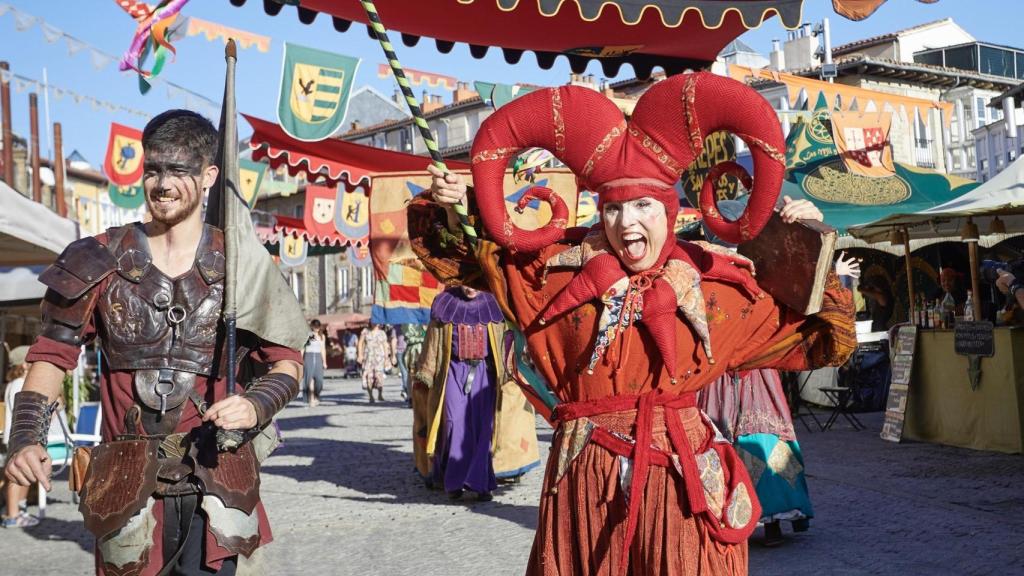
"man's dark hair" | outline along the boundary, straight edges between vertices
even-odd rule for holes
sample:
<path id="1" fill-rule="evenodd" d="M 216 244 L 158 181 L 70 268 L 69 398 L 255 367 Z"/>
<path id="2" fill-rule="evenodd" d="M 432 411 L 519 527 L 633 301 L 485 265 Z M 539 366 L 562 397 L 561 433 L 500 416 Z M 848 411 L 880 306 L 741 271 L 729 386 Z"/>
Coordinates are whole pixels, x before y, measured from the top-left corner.
<path id="1" fill-rule="evenodd" d="M 209 165 L 213 164 L 217 153 L 218 131 L 209 120 L 192 110 L 174 109 L 163 112 L 149 121 L 143 131 L 142 142 L 144 150 L 171 152 L 190 151 L 196 160 L 201 160 L 203 164 Z"/>

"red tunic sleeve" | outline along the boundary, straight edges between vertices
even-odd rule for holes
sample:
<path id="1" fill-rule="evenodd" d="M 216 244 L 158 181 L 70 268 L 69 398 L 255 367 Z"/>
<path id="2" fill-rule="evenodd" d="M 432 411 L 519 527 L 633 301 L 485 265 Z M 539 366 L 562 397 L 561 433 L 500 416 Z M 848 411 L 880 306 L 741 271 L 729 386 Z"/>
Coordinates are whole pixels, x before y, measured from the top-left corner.
<path id="1" fill-rule="evenodd" d="M 822 309 L 815 315 L 803 316 L 782 305 L 776 304 L 770 314 L 749 339 L 749 345 L 738 351 L 731 369 L 774 368 L 784 370 L 805 370 L 828 366 L 836 366 L 844 363 L 856 347 L 853 300 L 852 292 L 842 287 L 835 274 L 831 273 L 827 280 Z"/>
<path id="2" fill-rule="evenodd" d="M 261 344 L 249 354 L 253 359 L 263 364 L 271 365 L 277 362 L 290 360 L 302 364 L 302 356 L 300 351 L 268 342 L 261 342 Z"/>

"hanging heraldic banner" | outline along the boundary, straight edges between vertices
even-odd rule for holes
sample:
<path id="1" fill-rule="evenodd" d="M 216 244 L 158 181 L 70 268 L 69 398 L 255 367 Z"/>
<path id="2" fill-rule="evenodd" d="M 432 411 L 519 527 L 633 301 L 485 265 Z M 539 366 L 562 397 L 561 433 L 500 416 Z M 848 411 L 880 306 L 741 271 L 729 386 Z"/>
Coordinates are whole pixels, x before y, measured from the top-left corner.
<path id="1" fill-rule="evenodd" d="M 111 127 L 106 155 L 104 161 L 104 171 L 111 184 L 120 187 L 128 187 L 136 185 L 140 182 L 143 172 L 143 164 L 142 131 L 117 123 L 111 123 Z"/>
<path id="2" fill-rule="evenodd" d="M 319 141 L 328 138 L 340 128 L 346 114 L 349 96 L 360 59 L 285 42 L 278 107 L 278 123 L 290 137 L 303 141 Z"/>

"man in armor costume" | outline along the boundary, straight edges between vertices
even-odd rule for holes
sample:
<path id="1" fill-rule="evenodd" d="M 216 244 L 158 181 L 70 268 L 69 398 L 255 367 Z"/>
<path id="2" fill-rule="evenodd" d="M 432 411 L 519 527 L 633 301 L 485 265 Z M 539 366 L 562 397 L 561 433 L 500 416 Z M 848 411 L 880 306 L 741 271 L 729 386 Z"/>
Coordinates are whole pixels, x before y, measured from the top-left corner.
<path id="1" fill-rule="evenodd" d="M 39 481 L 49 490 L 51 466 L 45 451 L 45 426 L 65 372 L 76 366 L 80 346 L 98 336 L 104 359 L 100 385 L 104 442 L 92 450 L 79 504 L 87 529 L 96 536 L 97 571 L 101 574 L 234 574 L 239 554 L 247 557 L 272 538 L 259 495 L 259 465 L 274 431 L 270 421 L 297 393 L 302 364 L 299 351 L 239 331 L 237 358 L 263 375 L 223 398 L 225 374 L 239 367 L 226 365 L 225 326 L 221 318 L 225 273 L 224 233 L 202 221 L 202 198 L 217 179 L 217 131 L 207 119 L 187 110 L 170 110 L 150 120 L 143 133 L 145 201 L 152 220 L 109 229 L 103 234 L 73 242 L 39 278 L 48 288 L 42 307 L 44 328 L 26 358 L 31 366 L 24 389 L 16 398 L 7 477 L 21 485 Z M 217 429 L 243 431 L 246 441 L 233 450 L 218 450 Z"/>
<path id="2" fill-rule="evenodd" d="M 855 347 L 851 293 L 829 276 L 820 313 L 806 317 L 777 302 L 757 285 L 750 261 L 709 245 L 675 240 L 672 234 L 679 206 L 675 185 L 683 171 L 702 153 L 706 135 L 721 130 L 732 132 L 750 146 L 756 180 L 735 162 L 714 165 L 700 194 L 703 218 L 718 236 L 733 243 L 751 239 L 761 231 L 775 208 L 784 172 L 784 142 L 775 111 L 754 90 L 733 80 L 704 72 L 674 76 L 653 84 L 639 100 L 629 120 L 602 94 L 573 85 L 534 91 L 500 108 L 482 124 L 472 146 L 473 196 L 457 176 L 428 168 L 434 176 L 431 192 L 410 204 L 409 229 L 413 249 L 434 275 L 447 284 L 467 284 L 492 291 L 503 312 L 525 338 L 527 357 L 520 362 L 538 378 L 527 378 L 537 398 L 557 400 L 551 416 L 556 428 L 541 495 L 537 533 L 526 571 L 529 576 L 747 574 L 747 539 L 762 514 L 749 477 L 734 449 L 696 407 L 695 392 L 729 370 L 768 368 L 799 370 L 843 363 Z M 534 186 L 518 200 L 519 209 L 537 198 L 551 205 L 550 222 L 535 230 L 520 230 L 509 216 L 502 183 L 509 161 L 530 146 L 548 150 L 575 173 L 581 187 L 598 194 L 601 219 L 593 228 L 567 228 L 570 207 L 550 189 Z M 712 185 L 726 171 L 739 177 L 751 194 L 747 209 L 735 222 L 725 221 L 715 207 Z M 823 216 L 810 202 L 786 200 L 779 213 L 784 222 Z M 469 200 L 470 225 L 483 224 L 473 235 L 461 229 L 452 206 Z"/>

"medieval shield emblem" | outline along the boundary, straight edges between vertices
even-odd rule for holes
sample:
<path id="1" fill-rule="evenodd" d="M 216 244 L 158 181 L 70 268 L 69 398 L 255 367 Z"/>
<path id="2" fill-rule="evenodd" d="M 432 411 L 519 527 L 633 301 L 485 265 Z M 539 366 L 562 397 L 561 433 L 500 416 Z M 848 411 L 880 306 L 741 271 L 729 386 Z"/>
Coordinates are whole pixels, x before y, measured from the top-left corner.
<path id="1" fill-rule="evenodd" d="M 239 159 L 239 191 L 243 199 L 247 204 L 250 210 L 254 207 L 259 193 L 263 178 L 267 168 L 266 164 L 245 159 Z"/>
<path id="2" fill-rule="evenodd" d="M 314 239 L 321 244 L 335 245 L 343 242 L 343 238 L 339 234 L 335 226 L 335 215 L 338 196 L 336 189 L 329 188 L 317 185 L 307 185 L 305 193 L 305 208 L 303 222 L 310 239 Z"/>
<path id="3" fill-rule="evenodd" d="M 281 261 L 285 266 L 292 267 L 300 266 L 305 263 L 307 256 L 307 244 L 305 238 L 300 235 L 294 236 L 283 232 L 279 232 L 279 254 Z"/>
<path id="4" fill-rule="evenodd" d="M 369 233 L 369 199 L 361 186 L 351 191 L 346 191 L 343 187 L 339 187 L 337 193 L 335 219 L 335 226 L 338 232 L 352 243 L 364 240 Z"/>
<path id="5" fill-rule="evenodd" d="M 360 59 L 292 44 L 285 42 L 284 61 L 282 71 L 281 88 L 278 101 L 278 122 L 289 136 L 304 141 L 318 141 L 329 137 L 341 126 L 346 113 L 349 94 Z"/>
<path id="6" fill-rule="evenodd" d="M 111 128 L 106 156 L 104 162 L 104 170 L 111 184 L 123 187 L 135 185 L 140 181 L 143 173 L 143 152 L 141 140 L 142 132 L 136 129 L 116 123 L 111 123 Z"/>

